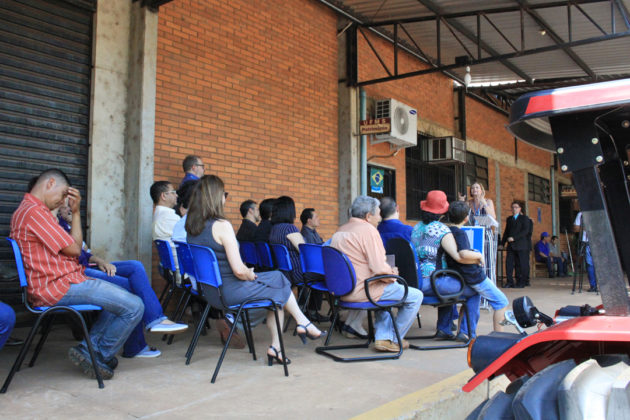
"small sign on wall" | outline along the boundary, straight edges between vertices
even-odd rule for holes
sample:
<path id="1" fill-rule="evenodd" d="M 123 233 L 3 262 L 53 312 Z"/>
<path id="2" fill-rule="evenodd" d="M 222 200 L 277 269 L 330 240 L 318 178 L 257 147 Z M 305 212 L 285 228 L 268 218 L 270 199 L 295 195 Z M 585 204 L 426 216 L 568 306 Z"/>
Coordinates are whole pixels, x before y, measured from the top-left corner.
<path id="1" fill-rule="evenodd" d="M 388 133 L 391 131 L 391 118 L 378 118 L 376 119 L 369 119 L 360 121 L 359 124 L 360 134 L 363 135 L 379 134 Z"/>

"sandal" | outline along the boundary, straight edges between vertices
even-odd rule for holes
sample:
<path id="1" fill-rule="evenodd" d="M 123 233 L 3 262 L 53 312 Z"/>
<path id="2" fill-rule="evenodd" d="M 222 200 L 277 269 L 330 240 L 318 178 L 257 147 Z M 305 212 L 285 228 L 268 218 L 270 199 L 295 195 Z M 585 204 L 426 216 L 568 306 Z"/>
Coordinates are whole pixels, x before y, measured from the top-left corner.
<path id="1" fill-rule="evenodd" d="M 324 337 L 328 334 L 327 333 L 326 331 L 320 331 L 320 334 L 316 336 L 308 332 L 308 326 L 312 326 L 312 322 L 307 323 L 309 324 L 303 325 L 297 325 L 296 327 L 296 332 L 304 344 L 308 343 L 307 342 L 307 338 L 311 340 L 316 340 L 320 338 Z M 305 332 L 301 332 L 297 331 L 298 328 L 303 328 Z"/>
<path id="2" fill-rule="evenodd" d="M 286 365 L 289 365 L 291 362 L 291 360 L 287 358 L 280 359 L 278 355 L 283 354 L 277 350 L 274 346 L 270 346 L 269 349 L 271 349 L 275 354 L 276 355 L 271 355 L 267 352 L 268 360 L 268 366 L 272 366 L 274 360 L 281 365 L 284 364 L 284 360 L 286 360 Z"/>

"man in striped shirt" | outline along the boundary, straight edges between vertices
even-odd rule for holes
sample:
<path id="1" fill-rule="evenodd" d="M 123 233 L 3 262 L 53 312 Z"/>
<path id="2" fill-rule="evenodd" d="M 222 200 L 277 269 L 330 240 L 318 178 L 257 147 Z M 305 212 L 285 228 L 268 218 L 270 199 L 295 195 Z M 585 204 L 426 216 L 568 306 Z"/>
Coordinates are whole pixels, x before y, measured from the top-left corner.
<path id="1" fill-rule="evenodd" d="M 77 189 L 70 187 L 68 179 L 62 171 L 50 168 L 41 174 L 12 216 L 10 236 L 17 241 L 21 251 L 28 282 L 27 295 L 32 306 L 91 304 L 101 306 L 103 310 L 90 332 L 90 338 L 98 359 L 97 365 L 104 379 L 110 379 L 117 364 L 116 355 L 133 329 L 142 318 L 144 306 L 140 298 L 111 283 L 85 277 L 83 267 L 78 261 L 83 241 L 80 214 L 80 193 Z M 95 377 L 85 342 L 69 350 L 70 360 L 82 369 L 85 374 Z M 69 234 L 64 231 L 51 211 L 62 205 L 67 200 L 72 212 L 72 227 Z"/>

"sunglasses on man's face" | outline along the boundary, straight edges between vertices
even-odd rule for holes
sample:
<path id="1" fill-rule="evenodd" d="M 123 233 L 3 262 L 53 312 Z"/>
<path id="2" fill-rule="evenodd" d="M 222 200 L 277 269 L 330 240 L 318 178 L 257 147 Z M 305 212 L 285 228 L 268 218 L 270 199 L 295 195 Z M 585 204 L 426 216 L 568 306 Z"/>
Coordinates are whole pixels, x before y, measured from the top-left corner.
<path id="1" fill-rule="evenodd" d="M 228 192 L 224 192 L 223 194 L 225 199 L 227 199 L 229 194 Z"/>

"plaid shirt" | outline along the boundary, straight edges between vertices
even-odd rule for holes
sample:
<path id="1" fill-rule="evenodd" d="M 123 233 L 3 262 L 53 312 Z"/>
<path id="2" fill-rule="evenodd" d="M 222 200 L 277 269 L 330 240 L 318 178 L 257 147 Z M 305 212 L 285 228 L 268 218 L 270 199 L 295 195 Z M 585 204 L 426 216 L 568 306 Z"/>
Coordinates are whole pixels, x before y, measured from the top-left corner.
<path id="1" fill-rule="evenodd" d="M 84 267 L 79 264 L 77 258 L 64 255 L 60 251 L 74 243 L 74 239 L 59 225 L 57 219 L 41 201 L 32 195 L 27 193 L 20 205 L 12 216 L 11 223 L 10 237 L 17 241 L 21 251 L 25 270 L 28 280 L 27 292 L 32 306 L 47 306 L 56 304 L 68 291 L 71 284 L 83 282 L 86 278 L 84 274 Z"/>

